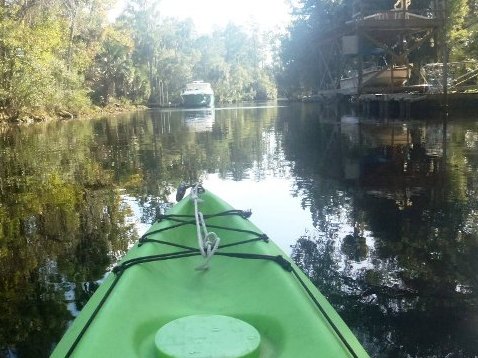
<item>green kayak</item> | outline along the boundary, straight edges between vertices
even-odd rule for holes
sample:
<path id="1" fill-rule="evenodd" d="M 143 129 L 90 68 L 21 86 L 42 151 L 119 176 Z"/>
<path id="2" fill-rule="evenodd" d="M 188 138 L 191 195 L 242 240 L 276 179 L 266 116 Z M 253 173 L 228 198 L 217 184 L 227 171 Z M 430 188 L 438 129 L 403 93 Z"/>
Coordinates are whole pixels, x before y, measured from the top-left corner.
<path id="1" fill-rule="evenodd" d="M 293 262 L 248 219 L 250 213 L 234 209 L 218 197 L 197 185 L 191 188 L 190 194 L 181 200 L 156 222 L 110 273 L 85 306 L 54 350 L 52 357 L 205 357 L 211 358 L 244 357 L 369 357 L 351 331 L 324 297 Z"/>

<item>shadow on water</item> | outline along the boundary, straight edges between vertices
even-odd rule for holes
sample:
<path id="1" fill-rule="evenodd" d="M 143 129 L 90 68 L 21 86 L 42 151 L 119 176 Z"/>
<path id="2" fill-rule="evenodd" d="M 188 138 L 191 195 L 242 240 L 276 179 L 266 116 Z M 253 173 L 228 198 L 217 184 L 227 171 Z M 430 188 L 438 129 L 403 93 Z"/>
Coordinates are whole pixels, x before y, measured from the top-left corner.
<path id="1" fill-rule="evenodd" d="M 478 275 L 478 200 L 478 126 L 475 121 L 450 120 L 447 125 L 435 117 L 421 121 L 380 123 L 348 116 L 339 121 L 326 119 L 312 106 L 250 106 L 200 111 L 146 111 L 116 118 L 48 124 L 3 130 L 0 136 L 0 357 L 47 357 L 70 322 L 94 291 L 105 274 L 138 236 L 138 222 L 149 223 L 168 208 L 179 181 L 203 179 L 213 176 L 222 184 L 246 182 L 255 185 L 281 180 L 290 185 L 290 194 L 310 216 L 310 226 L 304 222 L 292 241 L 291 256 L 311 278 L 351 327 L 373 357 L 471 357 L 478 354 Z M 283 232 L 291 225 L 277 221 L 276 210 L 292 214 L 293 209 L 274 202 L 271 217 Z M 264 190 L 254 199 L 262 203 L 274 199 L 278 194 Z M 231 190 L 230 196 L 243 196 L 244 192 Z"/>
<path id="2" fill-rule="evenodd" d="M 310 206 L 316 229 L 302 236 L 293 247 L 292 257 L 336 307 L 372 356 L 425 357 L 472 357 L 478 354 L 478 282 L 476 273 L 478 269 L 477 200 L 477 160 L 478 128 L 474 122 L 444 123 L 433 121 L 381 124 L 364 121 L 345 121 L 330 123 L 303 118 L 284 121 L 285 130 L 284 151 L 294 162 L 295 190 L 303 195 L 305 205 Z"/>

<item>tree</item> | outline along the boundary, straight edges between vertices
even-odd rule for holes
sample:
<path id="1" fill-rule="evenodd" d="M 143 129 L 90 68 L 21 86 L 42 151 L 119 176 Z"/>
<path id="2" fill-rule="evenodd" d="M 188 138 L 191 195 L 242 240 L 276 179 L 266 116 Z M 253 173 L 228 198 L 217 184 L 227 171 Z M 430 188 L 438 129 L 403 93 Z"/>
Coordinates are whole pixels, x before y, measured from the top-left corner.
<path id="1" fill-rule="evenodd" d="M 84 81 L 84 74 L 95 55 L 98 36 L 105 20 L 104 15 L 111 1 L 90 0 L 86 1 L 33 0 L 31 1 L 13 1 L 3 2 L 0 6 L 1 37 L 0 42 L 0 66 L 2 74 L 0 82 L 0 110 L 6 117 L 18 117 L 25 114 L 51 112 L 63 108 L 77 113 L 90 105 Z"/>
<path id="2" fill-rule="evenodd" d="M 117 29 L 110 25 L 104 32 L 101 49 L 96 55 L 94 64 L 90 69 L 90 76 L 91 86 L 94 91 L 94 98 L 97 103 L 103 104 L 107 104 L 111 98 L 120 97 L 128 97 L 133 86 L 133 75 L 132 71 L 133 66 L 131 57 L 134 45 L 129 33 L 123 29 Z"/>
<path id="3" fill-rule="evenodd" d="M 125 28 L 130 29 L 135 46 L 134 47 L 133 60 L 140 70 L 145 73 L 149 83 L 149 95 L 148 102 L 155 103 L 158 101 L 160 82 L 158 68 L 158 57 L 160 50 L 160 45 L 157 37 L 159 25 L 158 18 L 159 18 L 158 5 L 158 1 L 148 0 L 130 0 L 124 13 L 119 20 L 119 25 Z"/>
<path id="4" fill-rule="evenodd" d="M 287 35 L 283 37 L 281 56 L 282 61 L 280 78 L 282 87 L 286 88 L 291 96 L 298 96 L 316 91 L 319 87 L 319 80 L 323 77 L 324 71 L 330 71 L 337 79 L 341 74 L 341 55 L 325 47 L 321 48 L 317 45 L 317 39 L 334 29 L 339 27 L 354 14 L 369 15 L 371 11 L 390 10 L 393 6 L 393 1 L 374 0 L 348 1 L 321 0 L 317 1 L 307 0 L 300 0 L 295 2 L 294 19 Z M 474 0 L 447 0 L 448 14 L 446 30 L 452 61 L 459 61 L 475 58 L 474 53 L 476 49 L 474 35 L 477 24 L 475 15 L 477 7 Z M 436 52 L 427 41 L 417 50 L 410 54 L 409 59 L 416 64 L 420 64 L 437 61 Z M 434 15 L 439 15 L 446 1 L 414 0 L 409 10 L 419 9 L 438 10 Z M 318 59 L 325 58 L 326 65 Z M 433 44 L 439 47 L 439 42 Z M 437 4 L 439 9 L 434 8 Z M 318 51 L 323 51 L 319 55 Z"/>

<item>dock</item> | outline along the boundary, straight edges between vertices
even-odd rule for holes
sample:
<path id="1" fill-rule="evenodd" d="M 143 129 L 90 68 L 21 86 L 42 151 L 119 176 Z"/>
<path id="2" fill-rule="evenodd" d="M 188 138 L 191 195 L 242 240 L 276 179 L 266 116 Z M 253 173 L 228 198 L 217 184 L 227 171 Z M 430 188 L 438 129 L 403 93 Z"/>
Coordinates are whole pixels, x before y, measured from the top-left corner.
<path id="1" fill-rule="evenodd" d="M 322 74 L 315 93 L 303 99 L 308 102 L 318 102 L 325 107 L 339 113 L 344 106 L 355 106 L 356 112 L 367 116 L 394 117 L 409 119 L 420 113 L 424 115 L 437 110 L 471 110 L 478 106 L 478 61 L 450 63 L 448 59 L 449 52 L 446 31 L 447 1 L 431 0 L 428 8 L 424 9 L 416 8 L 412 1 L 390 1 L 390 8 L 370 9 L 366 0 L 354 0 L 354 9 L 351 18 L 340 26 L 324 32 L 317 42 L 320 70 Z M 419 63 L 421 50 L 426 50 L 428 63 Z"/>
<path id="2" fill-rule="evenodd" d="M 371 93 L 356 95 L 338 90 L 336 91 L 328 91 L 304 98 L 302 102 L 313 102 L 318 104 L 331 116 L 337 116 L 337 118 L 346 113 L 352 108 L 356 114 L 368 117 L 408 120 L 415 118 L 420 120 L 425 116 L 431 115 L 441 112 L 467 114 L 476 114 L 478 106 L 478 93 L 450 93 L 446 94 L 440 93 Z"/>

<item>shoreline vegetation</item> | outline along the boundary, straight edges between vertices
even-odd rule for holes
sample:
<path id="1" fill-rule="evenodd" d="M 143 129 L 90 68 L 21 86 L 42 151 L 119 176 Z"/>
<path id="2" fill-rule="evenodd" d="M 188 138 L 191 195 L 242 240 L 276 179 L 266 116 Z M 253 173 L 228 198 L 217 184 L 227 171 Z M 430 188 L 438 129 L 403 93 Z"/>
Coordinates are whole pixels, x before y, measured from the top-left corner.
<path id="1" fill-rule="evenodd" d="M 154 106 L 174 105 L 180 103 L 180 94 L 186 84 L 194 80 L 201 80 L 211 83 L 218 103 L 274 99 L 278 96 L 274 65 L 278 63 L 279 35 L 260 30 L 256 23 L 245 28 L 231 23 L 206 35 L 198 35 L 191 20 L 182 20 L 160 17 L 159 2 L 151 0 L 129 0 L 123 13 L 112 22 L 108 18 L 108 14 L 115 5 L 116 0 L 28 0 L 0 1 L 0 123 L 31 123 L 59 119 L 84 118 Z"/>
<path id="2" fill-rule="evenodd" d="M 321 61 L 320 49 L 314 44 L 322 32 L 341 26 L 353 13 L 354 2 L 347 0 L 297 0 L 291 8 L 291 23 L 285 34 L 275 31 L 264 31 L 254 22 L 241 26 L 231 23 L 206 35 L 198 35 L 191 19 L 183 20 L 161 17 L 160 0 L 128 0 L 124 12 L 112 22 L 107 17 L 118 0 L 0 0 L 0 123 L 31 123 L 57 119 L 85 118 L 152 106 L 179 103 L 181 89 L 192 80 L 201 80 L 211 83 L 218 104 L 258 100 L 271 100 L 283 97 L 296 99 L 314 95 L 320 90 L 324 78 L 339 78 L 343 69 L 337 53 L 333 51 Z M 478 6 L 473 0 L 448 0 L 447 34 L 450 61 L 465 62 L 478 57 L 478 35 L 477 26 Z M 435 41 L 429 40 L 409 53 L 410 60 L 418 67 L 434 61 Z M 389 10 L 395 1 L 363 0 L 371 9 Z M 415 0 L 409 9 L 426 9 L 433 5 L 434 0 Z M 475 76 L 469 84 L 477 85 Z"/>
<path id="3" fill-rule="evenodd" d="M 65 120 L 88 119 L 95 118 L 107 115 L 113 115 L 141 110 L 145 110 L 149 108 L 144 105 L 139 105 L 127 103 L 113 102 L 104 107 L 92 106 L 89 108 L 80 112 L 74 111 L 71 112 L 63 109 L 58 109 L 52 112 L 42 111 L 26 111 L 13 117 L 9 116 L 4 113 L 0 113 L 0 125 L 17 124 L 25 124 L 42 123 L 57 120 Z"/>

